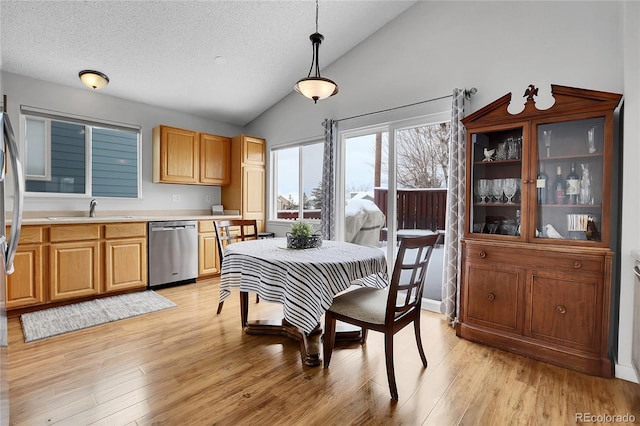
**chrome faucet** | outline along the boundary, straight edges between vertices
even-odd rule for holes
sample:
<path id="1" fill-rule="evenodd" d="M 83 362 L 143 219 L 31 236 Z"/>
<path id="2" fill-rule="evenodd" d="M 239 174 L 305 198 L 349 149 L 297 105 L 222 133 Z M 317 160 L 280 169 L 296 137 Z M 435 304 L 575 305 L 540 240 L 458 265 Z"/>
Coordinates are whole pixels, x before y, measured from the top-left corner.
<path id="1" fill-rule="evenodd" d="M 91 217 L 95 217 L 95 208 L 96 210 L 97 203 L 95 199 L 93 199 L 90 201 L 90 205 L 89 216 Z"/>

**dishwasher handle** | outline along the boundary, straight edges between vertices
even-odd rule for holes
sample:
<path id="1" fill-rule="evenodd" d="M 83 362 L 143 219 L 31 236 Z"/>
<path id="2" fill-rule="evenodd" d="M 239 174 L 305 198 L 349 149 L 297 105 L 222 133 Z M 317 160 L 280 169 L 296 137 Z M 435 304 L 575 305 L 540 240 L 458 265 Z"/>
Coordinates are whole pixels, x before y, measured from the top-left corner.
<path id="1" fill-rule="evenodd" d="M 174 225 L 166 226 L 168 225 L 156 226 L 151 225 L 150 229 L 152 232 L 161 231 L 185 230 L 190 229 L 195 229 L 196 227 L 195 225 L 191 224 L 187 224 L 185 225 Z"/>

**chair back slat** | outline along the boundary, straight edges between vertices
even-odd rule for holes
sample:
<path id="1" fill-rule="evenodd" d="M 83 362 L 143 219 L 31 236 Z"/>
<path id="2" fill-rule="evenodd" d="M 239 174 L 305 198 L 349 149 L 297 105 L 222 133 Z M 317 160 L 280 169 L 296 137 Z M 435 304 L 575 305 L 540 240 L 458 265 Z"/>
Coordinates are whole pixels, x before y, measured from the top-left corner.
<path id="1" fill-rule="evenodd" d="M 387 303 L 386 322 L 393 322 L 394 318 L 410 310 L 420 308 L 423 290 L 428 266 L 434 247 L 438 240 L 439 234 L 410 238 L 405 238 L 401 241 L 389 287 L 389 294 Z"/>
<path id="2" fill-rule="evenodd" d="M 235 219 L 233 220 L 229 220 L 213 221 L 217 242 L 220 259 L 222 262 L 224 255 L 224 250 L 228 244 L 239 241 L 254 240 L 258 239 L 257 220 Z"/>

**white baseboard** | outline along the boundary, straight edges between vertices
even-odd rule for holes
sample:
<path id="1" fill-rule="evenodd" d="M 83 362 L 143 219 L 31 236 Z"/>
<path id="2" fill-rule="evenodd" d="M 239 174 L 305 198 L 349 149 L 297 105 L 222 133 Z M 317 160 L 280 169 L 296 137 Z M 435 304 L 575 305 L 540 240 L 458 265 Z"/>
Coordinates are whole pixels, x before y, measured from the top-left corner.
<path id="1" fill-rule="evenodd" d="M 441 301 L 430 299 L 423 298 L 422 301 L 422 309 L 438 313 L 440 313 L 440 309 Z"/>
<path id="2" fill-rule="evenodd" d="M 639 378 L 638 378 L 634 369 L 632 366 L 623 365 L 615 363 L 615 377 L 632 382 L 636 383 L 640 383 Z"/>

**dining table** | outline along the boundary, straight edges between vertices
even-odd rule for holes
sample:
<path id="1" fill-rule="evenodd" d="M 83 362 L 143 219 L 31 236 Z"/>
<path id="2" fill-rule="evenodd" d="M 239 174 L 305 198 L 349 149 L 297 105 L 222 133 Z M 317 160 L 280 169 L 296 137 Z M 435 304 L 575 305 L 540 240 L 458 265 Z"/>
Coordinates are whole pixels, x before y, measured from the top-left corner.
<path id="1" fill-rule="evenodd" d="M 303 363 L 310 366 L 320 365 L 320 337 L 322 333 L 320 322 L 322 316 L 332 304 L 334 296 L 356 285 L 383 288 L 388 285 L 388 274 L 385 252 L 378 248 L 337 241 L 324 240 L 319 248 L 290 249 L 285 238 L 274 238 L 239 242 L 228 245 L 225 249 L 221 270 L 220 287 L 220 302 L 224 301 L 235 287 L 239 290 L 241 303 L 241 325 L 246 334 L 280 334 L 299 341 Z M 274 302 L 283 305 L 283 317 L 276 322 L 263 320 L 248 321 L 248 292 L 257 293 L 261 301 Z"/>

